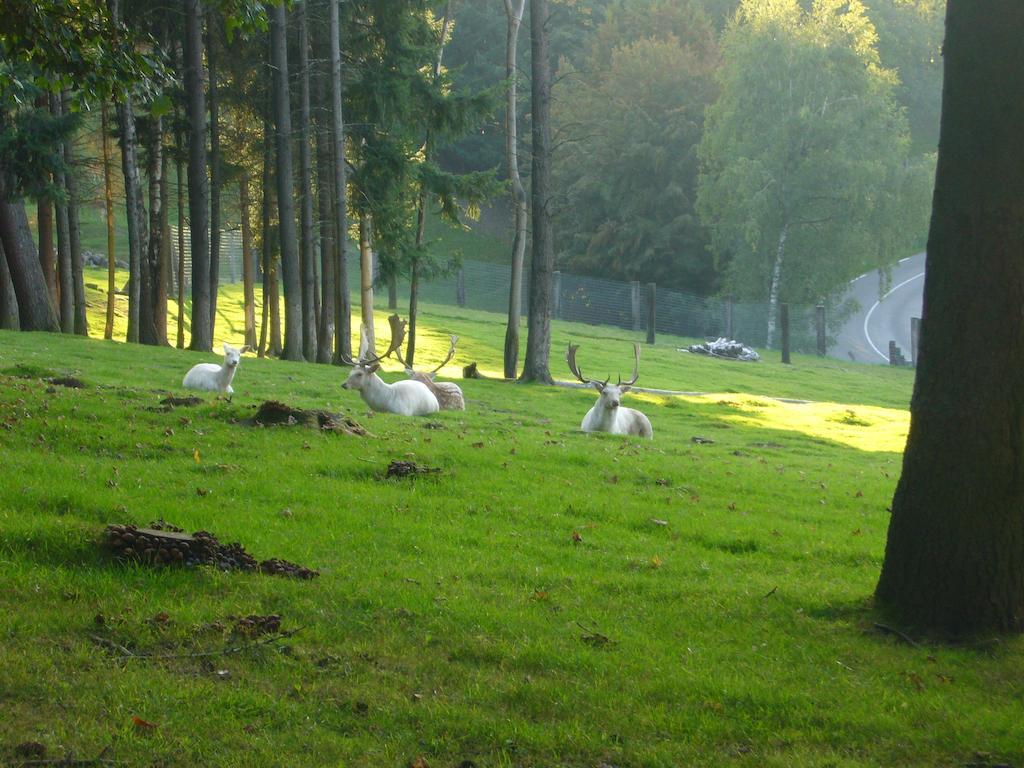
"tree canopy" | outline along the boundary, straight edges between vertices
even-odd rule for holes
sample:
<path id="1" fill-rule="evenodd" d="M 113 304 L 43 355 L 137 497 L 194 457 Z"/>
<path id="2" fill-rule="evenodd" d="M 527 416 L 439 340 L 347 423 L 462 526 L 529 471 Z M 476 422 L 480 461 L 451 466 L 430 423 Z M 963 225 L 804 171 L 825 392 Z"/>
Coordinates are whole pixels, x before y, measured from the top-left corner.
<path id="1" fill-rule="evenodd" d="M 769 302 L 769 344 L 773 329 L 774 307 L 779 300 L 813 302 L 832 291 L 844 277 L 852 277 L 866 268 L 883 265 L 913 246 L 915 235 L 924 228 L 929 175 L 924 166 L 910 161 L 907 119 L 895 101 L 896 74 L 881 65 L 875 29 L 859 0 L 816 0 L 808 11 L 795 0 L 765 3 L 746 0 L 724 34 L 720 97 L 709 110 L 700 152 L 704 165 L 698 200 L 699 213 L 712 232 L 711 245 L 727 289 L 740 296 Z"/>

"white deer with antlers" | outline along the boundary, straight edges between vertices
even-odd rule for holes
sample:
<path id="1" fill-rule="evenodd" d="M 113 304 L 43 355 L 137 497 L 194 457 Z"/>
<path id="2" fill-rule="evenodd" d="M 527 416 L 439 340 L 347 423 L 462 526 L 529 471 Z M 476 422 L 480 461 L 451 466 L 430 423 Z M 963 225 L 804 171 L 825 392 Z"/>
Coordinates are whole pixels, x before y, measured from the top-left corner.
<path id="1" fill-rule="evenodd" d="M 465 402 L 461 388 L 453 382 L 436 382 L 434 376 L 454 357 L 459 336 L 450 335 L 450 347 L 446 357 L 439 365 L 429 372 L 419 372 L 407 365 L 399 350 L 396 350 L 395 355 L 398 360 L 403 366 L 410 379 L 421 382 L 428 387 L 437 399 L 441 410 L 465 410 Z"/>
<path id="2" fill-rule="evenodd" d="M 567 353 L 567 362 L 571 372 L 583 383 L 592 385 L 599 393 L 599 398 L 583 419 L 581 429 L 585 432 L 604 432 L 623 435 L 634 435 L 653 440 L 653 429 L 647 416 L 637 410 L 621 406 L 621 396 L 629 391 L 638 379 L 640 348 L 639 344 L 634 344 L 635 365 L 632 380 L 623 383 L 620 376 L 616 385 L 609 384 L 610 377 L 603 382 L 588 379 L 583 377 L 574 357 L 579 346 L 570 344 Z"/>
<path id="3" fill-rule="evenodd" d="M 395 315 L 388 317 L 393 335 L 388 349 L 383 355 L 374 355 L 369 348 L 369 335 L 364 325 L 362 329 L 359 359 L 343 358 L 343 362 L 354 367 L 342 387 L 358 391 L 371 410 L 410 416 L 427 415 L 439 411 L 438 399 L 423 382 L 410 379 L 388 384 L 377 375 L 381 360 L 393 354 L 402 344 L 405 334 L 405 323 Z"/>

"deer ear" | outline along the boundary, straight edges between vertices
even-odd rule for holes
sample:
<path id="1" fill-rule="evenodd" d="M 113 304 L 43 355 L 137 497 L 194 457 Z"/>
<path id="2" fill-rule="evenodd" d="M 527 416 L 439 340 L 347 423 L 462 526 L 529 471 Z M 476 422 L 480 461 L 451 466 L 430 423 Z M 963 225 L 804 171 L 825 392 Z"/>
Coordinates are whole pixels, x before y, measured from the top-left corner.
<path id="1" fill-rule="evenodd" d="M 367 373 L 371 374 L 377 372 L 380 368 L 380 363 L 374 363 L 366 369 Z"/>
<path id="2" fill-rule="evenodd" d="M 620 388 L 620 393 L 624 394 L 629 392 L 631 389 L 631 385 L 621 385 Z"/>
<path id="3" fill-rule="evenodd" d="M 603 382 L 597 381 L 592 381 L 591 383 L 598 392 L 603 392 L 605 385 Z"/>

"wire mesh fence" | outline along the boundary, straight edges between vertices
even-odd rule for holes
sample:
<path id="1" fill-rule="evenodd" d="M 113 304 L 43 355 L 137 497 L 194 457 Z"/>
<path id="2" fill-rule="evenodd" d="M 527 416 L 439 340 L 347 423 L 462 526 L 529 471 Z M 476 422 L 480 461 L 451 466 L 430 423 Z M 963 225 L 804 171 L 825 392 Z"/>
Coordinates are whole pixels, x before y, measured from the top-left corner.
<path id="1" fill-rule="evenodd" d="M 724 297 L 708 297 L 660 288 L 648 283 L 611 280 L 556 271 L 553 276 L 553 311 L 555 319 L 624 329 L 646 334 L 650 322 L 652 294 L 654 298 L 654 332 L 703 340 L 726 336 L 750 346 L 765 347 L 767 342 L 769 307 L 768 302 L 743 302 Z M 420 285 L 420 300 L 429 303 L 455 305 L 492 312 L 508 313 L 510 268 L 505 265 L 465 260 L 458 269 Z M 815 353 L 819 348 L 819 331 L 824 330 L 826 344 L 839 319 L 827 318 L 827 327 L 820 329 L 821 311 L 812 305 L 791 305 L 789 309 L 790 345 L 794 352 Z M 524 275 L 521 313 L 526 314 L 529 294 L 528 277 Z M 350 285 L 358 285 L 358 264 L 350 264 Z M 408 297 L 408 284 L 400 280 L 398 286 L 399 297 Z M 771 347 L 778 348 L 782 342 L 777 328 Z"/>
<path id="2" fill-rule="evenodd" d="M 553 275 L 552 302 L 555 319 L 648 333 L 653 314 L 655 334 L 666 334 L 703 340 L 727 337 L 754 347 L 767 347 L 769 306 L 767 302 L 736 301 L 728 297 L 709 297 L 661 288 L 651 283 L 619 281 L 556 271 Z M 510 266 L 464 259 L 459 265 L 420 285 L 419 300 L 425 303 L 451 305 L 504 314 L 508 312 L 510 277 Z M 812 305 L 789 305 L 790 347 L 795 352 L 814 353 L 832 341 L 831 336 L 843 319 L 843 312 L 832 311 L 823 319 L 823 310 Z M 238 232 L 224 231 L 221 236 L 221 282 L 235 282 L 241 279 L 241 238 Z M 358 255 L 350 252 L 348 263 L 349 285 L 357 296 L 360 278 Z M 521 313 L 524 317 L 528 308 L 529 286 L 528 270 L 524 270 Z M 409 285 L 405 280 L 398 280 L 399 307 L 407 301 Z M 186 285 L 190 282 L 190 244 L 186 229 L 185 247 Z M 781 347 L 781 333 L 777 330 L 772 340 L 771 348 Z M 172 241 L 177 259 L 177 231 L 172 226 Z M 378 289 L 377 302 L 386 302 L 386 291 Z"/>

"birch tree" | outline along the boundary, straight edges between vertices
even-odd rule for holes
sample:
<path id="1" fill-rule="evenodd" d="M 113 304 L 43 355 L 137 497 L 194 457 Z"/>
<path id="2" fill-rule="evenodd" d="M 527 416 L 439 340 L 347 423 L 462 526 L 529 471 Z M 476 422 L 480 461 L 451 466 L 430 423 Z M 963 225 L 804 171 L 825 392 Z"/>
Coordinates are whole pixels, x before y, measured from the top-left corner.
<path id="1" fill-rule="evenodd" d="M 775 323 L 779 301 L 816 301 L 845 278 L 887 263 L 909 250 L 925 229 L 927 170 L 908 160 L 909 131 L 894 98 L 896 75 L 881 66 L 875 46 L 875 31 L 860 0 L 816 0 L 808 12 L 795 0 L 766 3 L 744 0 L 736 18 L 724 33 L 720 96 L 708 111 L 700 153 L 704 164 L 697 209 L 712 235 L 711 245 L 727 290 L 743 298 L 767 302 L 766 347 L 775 342 Z"/>

